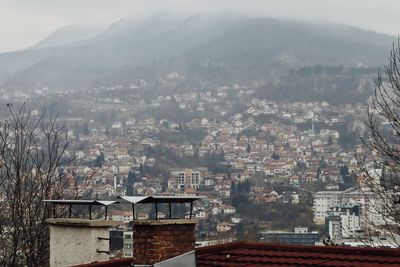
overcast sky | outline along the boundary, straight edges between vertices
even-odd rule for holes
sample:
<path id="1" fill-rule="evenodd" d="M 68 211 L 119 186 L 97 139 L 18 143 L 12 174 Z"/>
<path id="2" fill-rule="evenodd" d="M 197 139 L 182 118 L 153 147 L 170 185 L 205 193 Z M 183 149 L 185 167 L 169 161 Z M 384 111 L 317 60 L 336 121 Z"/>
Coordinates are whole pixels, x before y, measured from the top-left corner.
<path id="1" fill-rule="evenodd" d="M 39 41 L 56 29 L 65 25 L 76 23 L 97 23 L 108 24 L 128 16 L 143 16 L 161 12 L 176 13 L 180 15 L 189 15 L 202 12 L 230 12 L 260 16 L 268 16 L 293 19 L 298 20 L 335 22 L 357 26 L 362 28 L 396 35 L 400 34 L 400 0 L 395 0 L 0 0 L 0 52 L 15 50 L 28 47 Z"/>

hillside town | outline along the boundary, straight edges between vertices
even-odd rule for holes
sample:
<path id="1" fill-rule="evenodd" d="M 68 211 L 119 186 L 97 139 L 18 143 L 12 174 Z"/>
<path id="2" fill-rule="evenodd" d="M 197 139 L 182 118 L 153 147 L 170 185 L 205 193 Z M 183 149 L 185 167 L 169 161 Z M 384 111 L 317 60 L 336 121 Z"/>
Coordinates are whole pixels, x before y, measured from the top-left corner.
<path id="1" fill-rule="evenodd" d="M 0 266 L 31 267 L 188 267 L 291 266 L 340 267 L 400 266 L 400 38 L 397 25 L 400 3 L 375 1 L 289 1 L 247 0 L 81 1 L 4 1 L 0 12 L 0 109 Z"/>
<path id="2" fill-rule="evenodd" d="M 51 111 L 60 114 L 60 119 L 68 128 L 68 137 L 72 145 L 66 154 L 77 159 L 73 171 L 75 179 L 71 179 L 69 191 L 73 192 L 78 190 L 89 198 L 106 199 L 121 195 L 138 195 L 205 196 L 193 207 L 194 217 L 200 221 L 197 230 L 197 245 L 201 246 L 243 239 L 259 240 L 266 231 L 287 231 L 291 233 L 297 227 L 305 227 L 313 233 L 317 233 L 319 244 L 327 237 L 334 243 L 355 242 L 370 230 L 364 216 L 373 216 L 366 212 L 366 198 L 356 186 L 361 177 L 358 165 L 366 150 L 359 140 L 365 130 L 364 122 L 366 106 L 358 103 L 336 106 L 325 102 L 280 102 L 256 98 L 250 86 L 228 85 L 196 92 L 167 94 L 143 100 L 146 90 L 146 81 L 140 79 L 137 84 L 126 86 L 101 87 L 77 93 L 73 91 L 51 93 L 46 88 L 30 93 L 16 93 L 2 97 L 8 101 L 21 101 L 25 99 L 45 99 L 58 107 Z M 123 222 L 118 231 L 124 230 L 128 239 L 126 256 L 130 256 L 129 223 L 133 218 L 149 218 L 149 209 L 135 213 L 116 209 L 109 212 L 109 219 Z M 161 82 L 168 84 L 184 78 L 177 73 L 170 73 Z M 158 218 L 166 217 L 166 211 L 159 211 Z M 301 232 L 298 241 L 295 237 L 291 242 L 300 242 Z"/>

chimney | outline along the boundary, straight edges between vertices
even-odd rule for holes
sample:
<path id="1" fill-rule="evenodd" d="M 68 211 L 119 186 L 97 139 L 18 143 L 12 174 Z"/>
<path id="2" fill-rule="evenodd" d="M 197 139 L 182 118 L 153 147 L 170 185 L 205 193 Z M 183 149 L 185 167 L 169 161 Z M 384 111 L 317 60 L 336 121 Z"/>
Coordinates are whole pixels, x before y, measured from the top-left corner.
<path id="1" fill-rule="evenodd" d="M 109 228 L 117 222 L 98 219 L 92 219 L 92 206 L 100 206 L 105 207 L 107 215 L 107 206 L 117 202 L 113 201 L 77 200 L 44 200 L 54 205 L 54 218 L 48 218 L 46 221 L 49 226 L 50 232 L 50 267 L 63 267 L 77 265 L 90 262 L 107 260 L 109 257 Z M 88 219 L 80 218 L 72 218 L 72 205 L 86 205 L 89 209 Z M 69 206 L 69 218 L 57 218 L 56 210 L 56 205 Z"/>
<path id="2" fill-rule="evenodd" d="M 50 267 L 61 267 L 70 266 L 97 261 L 107 260 L 109 257 L 109 227 L 115 225 L 115 222 L 102 220 L 97 220 L 66 218 L 52 218 L 45 221 L 48 223 L 50 230 Z"/>
<path id="3" fill-rule="evenodd" d="M 133 228 L 133 264 L 138 265 L 151 265 L 194 250 L 195 248 L 195 227 L 198 220 L 192 219 L 193 202 L 204 197 L 199 196 L 119 196 L 120 199 L 131 204 L 134 217 L 132 222 Z M 149 204 L 154 205 L 155 213 L 155 220 L 137 220 L 135 214 L 135 206 L 138 204 Z M 172 212 L 172 204 L 185 204 L 190 207 L 189 219 L 178 219 L 173 217 Z M 158 204 L 168 204 L 168 219 L 158 219 Z"/>
<path id="4" fill-rule="evenodd" d="M 194 250 L 195 246 L 195 227 L 198 220 L 192 219 L 193 202 L 202 198 L 197 196 L 121 196 L 117 197 L 123 201 L 131 204 L 134 217 L 132 222 L 133 228 L 133 261 L 134 266 L 152 265 Z M 109 258 L 109 228 L 119 222 L 96 219 L 92 221 L 92 206 L 102 206 L 105 210 L 105 218 L 107 218 L 107 208 L 109 204 L 119 203 L 119 201 L 83 200 L 45 200 L 45 202 L 51 202 L 54 206 L 54 218 L 46 219 L 50 229 L 50 267 L 78 266 L 87 263 L 104 261 Z M 136 220 L 135 206 L 138 204 L 149 204 L 154 205 L 155 211 L 155 215 L 153 220 Z M 181 204 L 185 204 L 190 207 L 189 219 L 177 219 L 172 216 L 172 204 L 176 203 Z M 88 219 L 72 218 L 72 205 L 87 205 L 89 210 Z M 57 218 L 55 205 L 69 206 L 69 218 Z M 167 219 L 159 220 L 158 204 L 168 204 L 169 215 Z"/>
<path id="5" fill-rule="evenodd" d="M 133 246 L 134 264 L 143 265 L 151 265 L 164 260 L 186 253 L 195 249 L 195 226 L 198 220 L 192 219 L 169 219 L 165 220 L 133 220 L 133 238 L 134 242 Z"/>

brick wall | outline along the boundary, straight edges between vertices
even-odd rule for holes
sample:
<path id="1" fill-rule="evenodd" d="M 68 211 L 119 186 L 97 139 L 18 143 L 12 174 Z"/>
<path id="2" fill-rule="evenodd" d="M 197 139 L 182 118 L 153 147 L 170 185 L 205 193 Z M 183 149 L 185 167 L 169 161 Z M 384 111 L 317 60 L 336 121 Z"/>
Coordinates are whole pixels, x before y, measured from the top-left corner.
<path id="1" fill-rule="evenodd" d="M 138 220 L 133 222 L 134 226 L 133 238 L 134 242 L 133 247 L 133 258 L 135 264 L 153 264 L 176 256 L 190 251 L 194 250 L 195 240 L 195 228 L 196 220 L 159 220 L 161 221 L 148 220 L 142 221 Z"/>

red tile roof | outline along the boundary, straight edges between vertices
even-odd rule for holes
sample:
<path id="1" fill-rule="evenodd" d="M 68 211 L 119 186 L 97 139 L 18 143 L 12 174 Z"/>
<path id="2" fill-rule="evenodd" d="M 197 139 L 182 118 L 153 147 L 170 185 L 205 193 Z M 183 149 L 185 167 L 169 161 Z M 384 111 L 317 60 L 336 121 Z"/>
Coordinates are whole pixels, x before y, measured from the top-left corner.
<path id="1" fill-rule="evenodd" d="M 232 267 L 239 266 L 250 267 L 263 266 L 267 266 L 271 267 L 276 266 L 314 266 L 312 267 L 320 266 L 363 267 L 379 266 L 380 267 L 389 266 L 393 267 L 400 266 L 400 250 L 396 249 L 365 248 L 345 247 L 302 246 L 278 245 L 273 245 L 262 242 L 235 242 L 226 244 L 206 247 L 196 249 L 196 257 L 197 267 L 208 266 L 228 266 Z"/>
<path id="2" fill-rule="evenodd" d="M 197 267 L 221 267 L 225 266 L 234 267 L 291 267 L 295 266 L 332 267 L 393 267 L 400 266 L 400 249 L 364 248 L 344 247 L 304 246 L 278 245 L 274 245 L 262 242 L 235 242 L 221 245 L 202 247 L 196 249 L 196 259 Z M 74 266 L 77 267 L 128 267 L 132 266 L 133 258 L 125 258 Z"/>
<path id="3" fill-rule="evenodd" d="M 123 258 L 119 259 L 113 259 L 105 261 L 99 262 L 95 262 L 73 266 L 74 267 L 131 267 L 133 262 L 133 258 Z"/>

